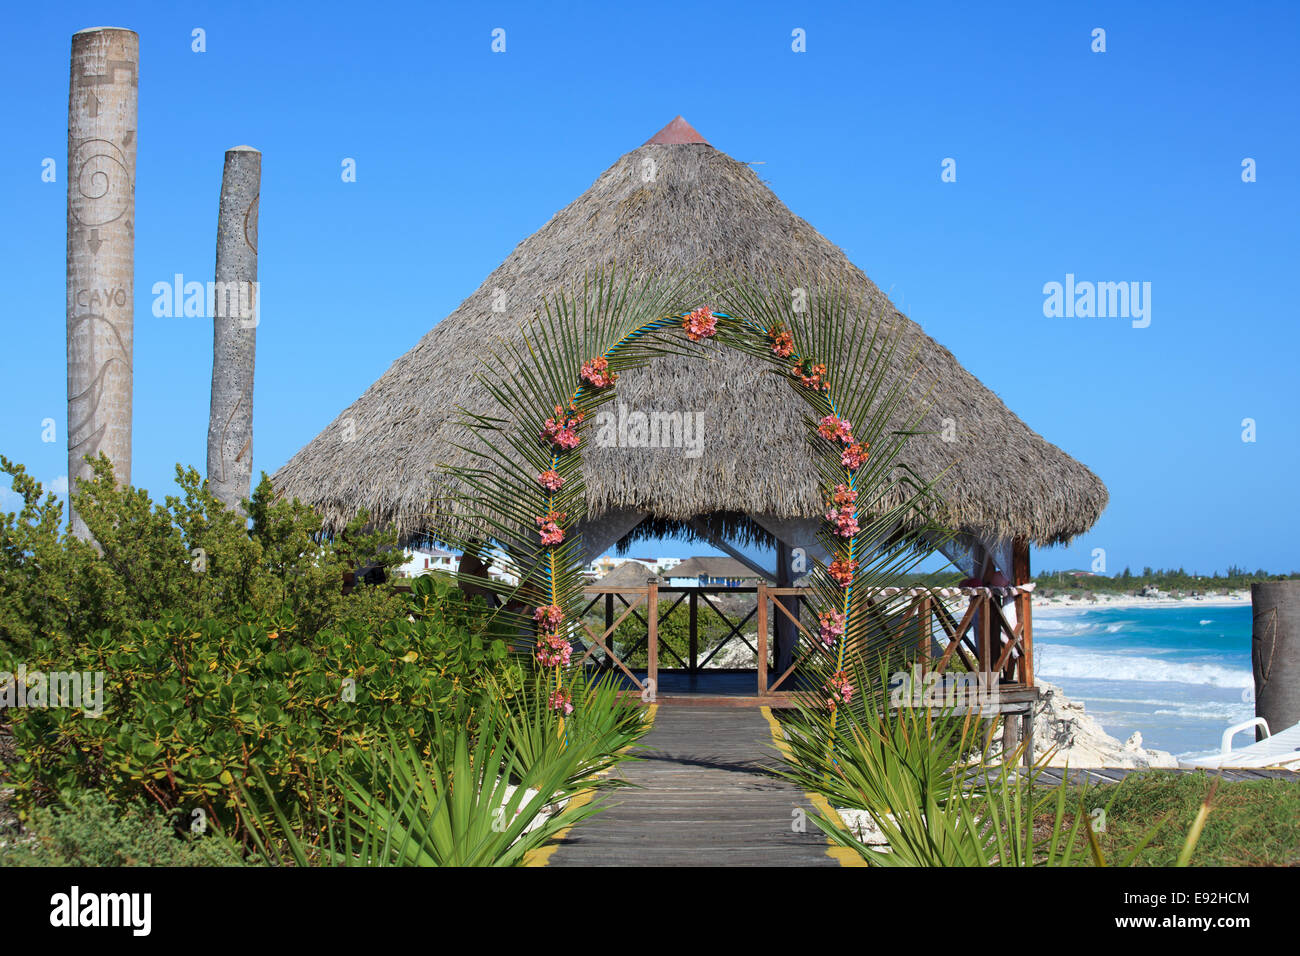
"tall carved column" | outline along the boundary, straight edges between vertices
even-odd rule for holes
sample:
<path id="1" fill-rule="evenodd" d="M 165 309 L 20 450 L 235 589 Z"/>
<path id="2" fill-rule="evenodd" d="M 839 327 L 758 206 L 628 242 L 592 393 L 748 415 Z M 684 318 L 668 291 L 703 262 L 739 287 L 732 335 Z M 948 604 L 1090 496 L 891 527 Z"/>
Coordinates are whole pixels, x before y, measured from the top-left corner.
<path id="1" fill-rule="evenodd" d="M 258 265 L 257 256 L 261 153 L 252 147 L 240 146 L 226 151 L 219 207 L 213 324 L 214 334 L 210 417 L 207 444 L 207 474 L 210 491 L 229 508 L 239 509 L 241 499 L 249 497 L 252 471 L 254 367 L 258 310 Z"/>
<path id="2" fill-rule="evenodd" d="M 91 473 L 83 458 L 104 452 L 114 464 L 116 479 L 123 484 L 131 482 L 134 200 L 139 46 L 136 32 L 106 27 L 77 32 L 72 38 L 68 133 L 67 258 L 68 475 L 70 488 Z M 71 531 L 83 538 L 90 537 L 84 523 L 74 513 Z"/>

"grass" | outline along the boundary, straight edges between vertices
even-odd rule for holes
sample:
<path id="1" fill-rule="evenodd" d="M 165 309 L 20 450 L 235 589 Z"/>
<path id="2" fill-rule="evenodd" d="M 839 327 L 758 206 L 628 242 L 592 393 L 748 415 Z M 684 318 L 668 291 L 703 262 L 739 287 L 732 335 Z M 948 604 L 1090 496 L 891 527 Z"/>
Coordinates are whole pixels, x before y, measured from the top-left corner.
<path id="1" fill-rule="evenodd" d="M 1220 781 L 1190 864 L 1194 866 L 1300 866 L 1300 780 L 1273 779 L 1253 781 Z M 1172 774 L 1158 771 L 1130 776 L 1114 787 L 1091 788 L 1091 802 L 1101 803 L 1114 797 L 1102 829 L 1096 835 L 1107 857 L 1116 857 L 1137 844 L 1154 823 L 1161 823 L 1155 835 L 1134 861 L 1137 866 L 1174 866 L 1185 837 L 1217 777 L 1208 773 Z M 1038 824 L 1050 826 L 1050 820 L 1039 820 Z"/>

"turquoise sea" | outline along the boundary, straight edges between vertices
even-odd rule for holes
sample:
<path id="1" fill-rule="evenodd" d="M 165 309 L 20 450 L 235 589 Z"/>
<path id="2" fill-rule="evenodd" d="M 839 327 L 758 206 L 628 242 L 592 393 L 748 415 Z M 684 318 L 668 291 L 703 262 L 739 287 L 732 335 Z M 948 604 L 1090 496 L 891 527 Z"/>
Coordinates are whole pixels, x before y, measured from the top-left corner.
<path id="1" fill-rule="evenodd" d="M 1180 755 L 1218 750 L 1223 729 L 1254 715 L 1251 665 L 1251 605 L 1225 607 L 1190 605 L 1150 608 L 1034 608 L 1035 675 L 1061 687 L 1066 696 L 1084 703 L 1087 712 L 1098 720 L 1109 734 L 1124 741 L 1135 730 L 1142 733 L 1144 745 Z"/>

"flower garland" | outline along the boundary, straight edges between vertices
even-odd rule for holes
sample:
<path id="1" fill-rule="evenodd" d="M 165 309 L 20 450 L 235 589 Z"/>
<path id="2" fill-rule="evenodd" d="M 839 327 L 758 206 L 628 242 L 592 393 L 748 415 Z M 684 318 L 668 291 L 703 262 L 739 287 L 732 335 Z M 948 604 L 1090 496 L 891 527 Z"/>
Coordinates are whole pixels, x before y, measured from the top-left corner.
<path id="1" fill-rule="evenodd" d="M 868 461 L 870 444 L 855 439 L 851 423 L 836 412 L 834 401 L 826 394 L 831 413 L 822 417 L 817 426 L 817 433 L 823 439 L 839 447 L 840 464 L 845 470 L 846 479 L 826 491 L 827 510 L 824 516 L 833 535 L 844 541 L 826 570 L 832 581 L 844 590 L 841 609 L 819 614 L 819 637 L 825 648 L 836 650 L 836 669 L 825 685 L 827 704 L 832 713 L 832 729 L 838 706 L 847 704 L 853 699 L 854 687 L 844 672 L 844 656 L 853 582 L 860 565 L 855 558 L 855 538 L 861 530 L 857 515 L 856 473 Z M 790 370 L 791 377 L 810 391 L 829 394 L 830 384 L 826 365 L 805 356 L 797 358 Z M 794 353 L 792 336 L 782 326 L 767 330 L 773 353 L 779 358 L 791 358 Z"/>
<path id="2" fill-rule="evenodd" d="M 699 307 L 684 316 L 682 326 L 685 330 L 688 339 L 694 342 L 698 342 L 706 338 L 710 338 L 716 334 L 717 317 L 709 308 Z"/>
<path id="3" fill-rule="evenodd" d="M 546 494 L 545 513 L 536 516 L 539 538 L 543 547 L 554 548 L 562 544 L 567 536 L 564 524 L 568 513 L 555 510 L 555 495 L 565 483 L 558 471 L 559 456 L 574 451 L 581 443 L 580 431 L 585 417 L 576 404 L 584 389 L 599 390 L 613 387 L 620 375 L 611 371 L 609 357 L 623 345 L 643 333 L 663 326 L 662 319 L 626 336 L 602 355 L 586 359 L 579 368 L 579 385 L 567 408 L 558 405 L 544 422 L 538 437 L 551 448 L 552 467 L 536 475 L 536 482 Z M 573 712 L 572 696 L 562 685 L 562 674 L 558 669 L 570 665 L 573 645 L 563 636 L 564 612 L 558 604 L 555 591 L 556 557 L 553 551 L 550 556 L 551 604 L 537 608 L 534 615 L 538 635 L 536 657 L 540 665 L 557 668 L 554 691 L 548 697 L 548 707 L 566 716 Z M 678 316 L 688 339 L 698 343 L 716 335 L 719 316 L 706 306 Z"/>
<path id="4" fill-rule="evenodd" d="M 829 694 L 827 702 L 829 708 L 834 714 L 839 704 L 847 704 L 851 702 L 854 691 L 854 686 L 848 679 L 843 670 L 837 670 L 828 681 L 827 687 Z"/>
<path id="5" fill-rule="evenodd" d="M 604 357 L 598 357 L 584 361 L 580 371 L 580 378 L 595 389 L 600 389 L 613 385 L 619 377 L 618 373 L 610 373 L 608 359 Z"/>
<path id="6" fill-rule="evenodd" d="M 567 411 L 557 404 L 554 409 L 554 417 L 544 420 L 540 438 L 562 451 L 572 451 L 579 443 L 578 429 L 586 416 L 577 410 L 572 402 Z"/>
<path id="7" fill-rule="evenodd" d="M 779 323 L 765 330 L 746 322 L 749 329 L 764 332 L 771 351 L 778 360 L 793 360 L 787 371 L 794 383 L 825 396 L 831 412 L 819 420 L 816 434 L 837 447 L 845 479 L 826 489 L 827 510 L 824 516 L 833 535 L 842 541 L 826 571 L 844 593 L 842 606 L 819 614 L 819 640 L 827 650 L 836 649 L 836 669 L 825 685 L 826 701 L 834 719 L 836 709 L 851 702 L 856 690 L 844 671 L 844 652 L 851 602 L 851 588 L 860 563 L 855 558 L 855 538 L 861 532 L 857 511 L 856 473 L 867 463 L 870 445 L 854 438 L 851 422 L 836 413 L 826 364 L 796 353 L 794 334 Z M 717 335 L 719 319 L 733 319 L 703 306 L 691 311 L 661 318 L 627 335 L 603 354 L 583 361 L 579 369 L 577 389 L 567 407 L 556 405 L 539 432 L 539 439 L 549 447 L 552 466 L 535 476 L 545 495 L 545 513 L 535 516 L 541 545 L 552 550 L 565 542 L 567 513 L 556 510 L 555 495 L 565 483 L 559 472 L 560 456 L 578 450 L 585 415 L 576 406 L 584 391 L 613 388 L 620 375 L 610 369 L 610 358 L 622 346 L 648 332 L 655 331 L 677 321 L 690 342 L 701 342 Z M 548 707 L 565 717 L 574 711 L 571 694 L 562 685 L 562 670 L 571 663 L 572 645 L 565 636 L 565 618 L 555 590 L 557 555 L 550 552 L 551 603 L 537 608 L 533 614 L 537 630 L 536 660 L 543 666 L 557 668 L 554 689 L 548 697 Z"/>

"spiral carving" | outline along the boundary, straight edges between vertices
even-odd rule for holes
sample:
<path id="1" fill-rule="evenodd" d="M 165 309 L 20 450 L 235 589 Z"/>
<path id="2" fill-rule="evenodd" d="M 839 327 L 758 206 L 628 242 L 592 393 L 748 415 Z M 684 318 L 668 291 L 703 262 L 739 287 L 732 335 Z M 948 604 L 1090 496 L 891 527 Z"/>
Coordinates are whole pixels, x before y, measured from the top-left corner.
<path id="1" fill-rule="evenodd" d="M 128 174 L 127 159 L 122 150 L 109 140 L 91 139 L 79 144 L 73 154 L 71 173 L 77 188 L 70 197 L 69 210 L 78 223 L 88 227 L 101 226 L 119 219 L 132 201 L 132 184 Z"/>

